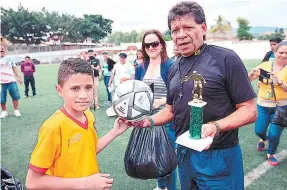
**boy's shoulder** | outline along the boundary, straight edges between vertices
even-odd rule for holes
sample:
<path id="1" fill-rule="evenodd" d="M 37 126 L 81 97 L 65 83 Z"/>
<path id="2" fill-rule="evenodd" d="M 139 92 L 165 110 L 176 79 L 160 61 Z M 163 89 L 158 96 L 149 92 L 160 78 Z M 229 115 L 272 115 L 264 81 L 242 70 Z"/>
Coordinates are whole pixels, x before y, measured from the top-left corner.
<path id="1" fill-rule="evenodd" d="M 49 118 L 45 120 L 41 127 L 46 129 L 49 130 L 53 130 L 57 131 L 60 130 L 61 124 L 62 126 L 67 117 L 59 108 L 58 110 L 53 113 Z"/>

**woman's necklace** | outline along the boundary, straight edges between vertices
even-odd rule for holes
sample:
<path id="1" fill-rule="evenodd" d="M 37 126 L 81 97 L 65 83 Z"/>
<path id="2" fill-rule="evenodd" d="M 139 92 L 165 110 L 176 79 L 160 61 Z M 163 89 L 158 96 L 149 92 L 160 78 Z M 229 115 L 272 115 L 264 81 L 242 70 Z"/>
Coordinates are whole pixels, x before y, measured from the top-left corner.
<path id="1" fill-rule="evenodd" d="M 182 64 L 181 60 L 178 67 L 178 69 L 181 80 L 181 84 L 179 96 L 181 100 L 184 94 L 183 93 L 183 86 L 184 82 L 187 82 L 188 80 L 188 74 L 194 65 L 197 61 L 199 57 L 199 56 L 205 49 L 207 45 L 205 44 L 204 43 L 201 47 L 201 48 L 196 51 L 195 51 L 194 55 L 196 56 L 194 61 L 190 64 L 190 66 L 187 71 L 183 76 L 180 68 Z"/>

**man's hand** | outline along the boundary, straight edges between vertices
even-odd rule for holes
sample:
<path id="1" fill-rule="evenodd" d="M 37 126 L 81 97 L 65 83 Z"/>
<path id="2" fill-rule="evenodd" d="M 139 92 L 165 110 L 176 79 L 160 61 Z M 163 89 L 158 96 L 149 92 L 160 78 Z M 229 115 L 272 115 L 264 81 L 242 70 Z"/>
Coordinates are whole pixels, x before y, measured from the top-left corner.
<path id="1" fill-rule="evenodd" d="M 113 183 L 113 179 L 109 178 L 110 174 L 105 174 L 97 173 L 99 174 L 95 174 L 88 177 L 86 177 L 85 182 L 85 189 L 88 190 L 107 190 L 111 189 Z"/>
<path id="2" fill-rule="evenodd" d="M 22 80 L 19 78 L 17 79 L 19 84 L 22 85 Z"/>
<path id="3" fill-rule="evenodd" d="M 202 125 L 201 138 L 205 138 L 209 136 L 214 138 L 216 136 L 217 132 L 216 126 L 213 124 L 204 124 Z"/>
<path id="4" fill-rule="evenodd" d="M 202 124 L 201 138 L 203 139 L 209 136 L 214 138 L 216 136 L 217 132 L 216 126 L 213 124 L 204 124 L 203 126 Z M 209 145 L 209 146 L 204 149 L 204 150 L 208 150 L 209 149 L 211 145 Z"/>
<path id="5" fill-rule="evenodd" d="M 144 119 L 140 121 L 135 122 L 125 121 L 126 124 L 130 126 L 141 128 L 147 128 L 152 126 L 152 125 L 151 121 L 147 118 Z"/>

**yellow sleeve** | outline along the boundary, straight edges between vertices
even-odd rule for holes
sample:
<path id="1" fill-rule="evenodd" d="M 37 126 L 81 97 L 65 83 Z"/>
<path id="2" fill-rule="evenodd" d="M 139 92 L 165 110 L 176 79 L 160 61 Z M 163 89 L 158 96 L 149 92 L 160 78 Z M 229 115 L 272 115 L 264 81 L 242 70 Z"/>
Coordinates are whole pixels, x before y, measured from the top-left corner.
<path id="1" fill-rule="evenodd" d="M 32 153 L 29 168 L 37 172 L 41 173 L 45 173 L 53 164 L 56 158 L 60 157 L 61 145 L 61 138 L 60 136 L 55 129 L 55 128 L 48 127 L 46 126 L 42 126 L 39 131 L 39 135 L 37 144 L 33 152 Z"/>

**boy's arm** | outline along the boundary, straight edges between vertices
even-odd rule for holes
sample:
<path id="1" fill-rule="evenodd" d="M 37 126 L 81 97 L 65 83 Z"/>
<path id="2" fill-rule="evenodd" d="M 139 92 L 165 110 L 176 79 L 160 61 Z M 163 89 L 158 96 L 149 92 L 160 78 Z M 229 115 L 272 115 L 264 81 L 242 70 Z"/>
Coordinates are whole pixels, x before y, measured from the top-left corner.
<path id="1" fill-rule="evenodd" d="M 35 65 L 33 63 L 32 68 L 33 72 L 35 72 Z"/>
<path id="2" fill-rule="evenodd" d="M 118 136 L 113 128 L 112 130 L 111 130 L 106 134 L 98 140 L 97 148 L 96 152 L 97 150 L 97 154 L 103 150 L 110 142 Z"/>
<path id="3" fill-rule="evenodd" d="M 30 169 L 29 169 L 27 174 L 26 181 L 26 188 L 29 190 L 62 190 L 75 190 L 102 189 L 109 189 L 112 187 L 113 179 L 109 179 L 109 174 L 100 174 L 100 173 L 92 175 L 87 177 L 79 178 L 64 178 L 52 176 L 47 175 L 36 172 Z"/>
<path id="4" fill-rule="evenodd" d="M 108 133 L 98 140 L 97 147 L 97 151 L 96 149 L 97 154 L 103 150 L 110 142 L 118 136 L 125 132 L 129 127 L 124 121 L 119 118 L 118 117 L 115 121 L 113 129 L 111 129 Z"/>
<path id="5" fill-rule="evenodd" d="M 24 66 L 25 65 L 21 64 L 21 72 L 24 72 Z"/>

